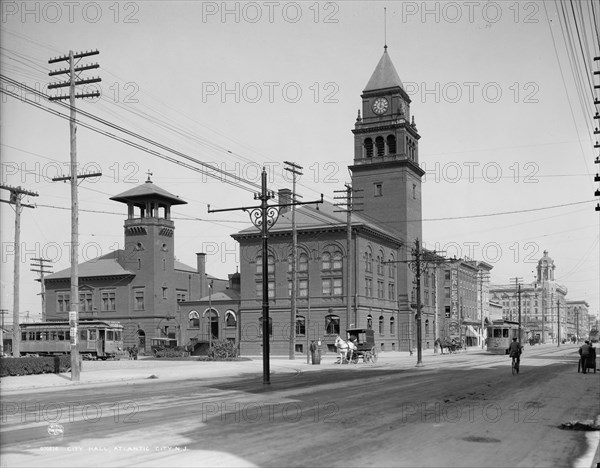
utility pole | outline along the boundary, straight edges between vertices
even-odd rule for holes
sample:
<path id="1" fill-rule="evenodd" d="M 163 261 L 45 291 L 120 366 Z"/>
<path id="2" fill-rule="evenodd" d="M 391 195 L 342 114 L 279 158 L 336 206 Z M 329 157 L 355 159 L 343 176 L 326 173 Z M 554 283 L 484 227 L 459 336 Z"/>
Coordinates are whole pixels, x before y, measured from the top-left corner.
<path id="1" fill-rule="evenodd" d="M 560 347 L 561 335 L 560 316 L 560 297 L 557 297 L 557 322 L 558 330 L 557 334 L 558 338 L 558 342 L 557 347 Z"/>
<path id="2" fill-rule="evenodd" d="M 481 348 L 485 350 L 485 330 L 484 305 L 483 288 L 483 284 L 484 280 L 489 280 L 489 272 L 485 272 L 480 270 L 479 272 L 480 286 L 480 307 L 481 329 Z"/>
<path id="3" fill-rule="evenodd" d="M 345 199 L 345 202 L 335 204 L 335 206 L 340 206 L 344 208 L 341 210 L 335 210 L 335 212 L 347 212 L 347 244 L 346 248 L 347 256 L 346 266 L 347 270 L 346 281 L 346 328 L 350 327 L 351 321 L 350 319 L 352 307 L 352 295 L 351 291 L 352 287 L 352 260 L 353 257 L 351 245 L 352 239 L 352 211 L 359 211 L 356 206 L 361 206 L 362 204 L 355 201 L 358 197 L 353 194 L 363 191 L 361 190 L 353 190 L 351 184 L 347 183 L 345 185 L 345 190 L 334 191 L 334 193 L 343 193 L 343 196 L 334 196 L 334 199 Z M 356 327 L 357 317 L 355 315 L 353 322 Z"/>
<path id="4" fill-rule="evenodd" d="M 4 315 L 9 311 L 5 309 L 1 309 L 0 312 L 0 319 L 1 323 L 0 328 L 0 355 L 4 356 Z"/>
<path id="5" fill-rule="evenodd" d="M 263 384 L 270 384 L 270 364 L 269 359 L 270 355 L 269 342 L 269 308 L 268 285 L 269 281 L 268 270 L 268 231 L 276 222 L 279 216 L 279 208 L 296 205 L 318 204 L 323 202 L 323 197 L 321 194 L 321 200 L 308 202 L 299 202 L 293 201 L 289 203 L 268 205 L 268 200 L 274 198 L 274 192 L 267 189 L 267 174 L 264 167 L 261 174 L 261 192 L 254 195 L 254 200 L 260 200 L 260 206 L 229 208 L 225 209 L 211 210 L 208 204 L 208 212 L 212 213 L 230 211 L 248 211 L 252 223 L 261 230 L 262 244 L 262 310 L 263 356 Z"/>
<path id="6" fill-rule="evenodd" d="M 101 78 L 80 79 L 79 73 L 87 70 L 100 68 L 98 64 L 76 66 L 76 62 L 85 57 L 99 54 L 98 50 L 75 53 L 70 50 L 68 55 L 48 60 L 49 64 L 65 61 L 69 64 L 69 68 L 61 69 L 50 72 L 48 76 L 68 75 L 68 81 L 50 84 L 47 89 L 53 89 L 65 87 L 69 87 L 69 94 L 48 98 L 52 100 L 60 100 L 69 99 L 70 107 L 70 173 L 68 177 L 55 178 L 52 180 L 70 180 L 71 184 L 71 281 L 69 318 L 70 326 L 71 361 L 71 381 L 80 381 L 81 364 L 77 347 L 78 331 L 79 290 L 78 283 L 78 210 L 77 179 L 96 176 L 99 174 L 77 176 L 76 125 L 76 108 L 75 103 L 77 98 L 94 97 L 100 97 L 100 92 L 84 93 L 76 94 L 76 86 L 100 82 Z"/>
<path id="7" fill-rule="evenodd" d="M 521 286 L 522 278 L 520 277 L 516 277 L 514 278 L 510 278 L 515 281 L 515 286 L 517 291 L 518 303 L 518 340 L 520 344 L 522 339 L 521 334 Z"/>
<path id="8" fill-rule="evenodd" d="M 40 276 L 39 280 L 41 284 L 41 300 L 42 304 L 41 321 L 44 322 L 46 321 L 46 311 L 45 290 L 44 275 L 47 273 L 53 273 L 47 268 L 51 268 L 51 265 L 46 264 L 45 262 L 50 262 L 52 261 L 47 259 L 41 258 L 33 258 L 32 260 L 39 263 L 31 263 L 30 266 L 33 267 L 30 271 L 39 272 Z M 38 267 L 40 269 L 34 269 Z"/>
<path id="9" fill-rule="evenodd" d="M 290 328 L 289 355 L 290 360 L 295 360 L 295 344 L 296 326 L 297 304 L 297 277 L 298 255 L 297 234 L 295 213 L 296 215 L 295 204 L 291 206 L 292 213 L 292 278 L 291 301 Z M 296 178 L 298 175 L 302 175 L 302 167 L 291 162 L 285 161 L 283 162 L 290 167 L 285 167 L 285 170 L 292 174 L 292 202 L 296 202 Z"/>
<path id="10" fill-rule="evenodd" d="M 20 187 L 15 187 L 0 185 L 0 189 L 5 189 L 10 191 L 10 201 L 0 200 L 1 201 L 15 206 L 15 212 L 14 257 L 13 312 L 13 336 L 12 351 L 13 357 L 20 357 L 20 332 L 19 325 L 20 321 L 19 302 L 20 280 L 20 219 L 22 207 L 35 208 L 35 206 L 22 203 L 22 199 L 23 195 L 34 196 L 38 196 L 37 193 L 25 190 Z"/>

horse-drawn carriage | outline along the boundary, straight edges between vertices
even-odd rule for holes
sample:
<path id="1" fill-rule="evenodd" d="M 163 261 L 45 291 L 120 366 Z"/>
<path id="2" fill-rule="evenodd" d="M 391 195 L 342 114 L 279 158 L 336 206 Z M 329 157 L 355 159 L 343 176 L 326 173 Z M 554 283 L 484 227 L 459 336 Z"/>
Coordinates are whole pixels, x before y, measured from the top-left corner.
<path id="1" fill-rule="evenodd" d="M 347 329 L 347 340 L 344 340 L 338 335 L 335 342 L 339 355 L 337 363 L 343 364 L 352 363 L 356 364 L 361 357 L 365 363 L 369 362 L 376 363 L 378 358 L 378 352 L 375 344 L 374 335 L 374 331 L 370 329 Z"/>

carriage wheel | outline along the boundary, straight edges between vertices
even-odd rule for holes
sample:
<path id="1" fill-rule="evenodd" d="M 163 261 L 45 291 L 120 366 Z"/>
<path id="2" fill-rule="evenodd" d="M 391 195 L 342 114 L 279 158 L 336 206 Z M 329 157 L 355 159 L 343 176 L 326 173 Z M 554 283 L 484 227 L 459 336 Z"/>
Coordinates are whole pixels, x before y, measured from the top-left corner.
<path id="1" fill-rule="evenodd" d="M 376 363 L 378 358 L 377 349 L 378 348 L 374 347 L 371 350 L 371 359 L 373 363 Z"/>

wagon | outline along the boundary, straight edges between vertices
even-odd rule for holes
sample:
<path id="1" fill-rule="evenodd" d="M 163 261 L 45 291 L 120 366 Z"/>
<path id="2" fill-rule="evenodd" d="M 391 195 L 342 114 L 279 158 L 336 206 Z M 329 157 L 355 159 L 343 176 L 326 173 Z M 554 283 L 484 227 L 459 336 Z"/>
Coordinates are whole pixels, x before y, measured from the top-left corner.
<path id="1" fill-rule="evenodd" d="M 378 352 L 375 345 L 374 332 L 372 329 L 348 329 L 347 332 L 348 339 L 356 343 L 357 350 L 353 352 L 350 361 L 356 364 L 361 356 L 364 362 L 377 362 L 378 356 Z"/>

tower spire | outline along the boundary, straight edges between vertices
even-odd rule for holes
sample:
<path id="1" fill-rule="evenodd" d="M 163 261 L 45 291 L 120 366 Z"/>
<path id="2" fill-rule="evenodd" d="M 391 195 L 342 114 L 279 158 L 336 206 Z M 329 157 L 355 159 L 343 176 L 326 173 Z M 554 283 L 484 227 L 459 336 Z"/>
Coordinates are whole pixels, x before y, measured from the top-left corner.
<path id="1" fill-rule="evenodd" d="M 387 14 L 386 7 L 384 7 L 384 52 L 387 52 Z"/>

